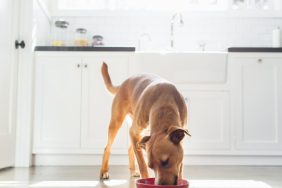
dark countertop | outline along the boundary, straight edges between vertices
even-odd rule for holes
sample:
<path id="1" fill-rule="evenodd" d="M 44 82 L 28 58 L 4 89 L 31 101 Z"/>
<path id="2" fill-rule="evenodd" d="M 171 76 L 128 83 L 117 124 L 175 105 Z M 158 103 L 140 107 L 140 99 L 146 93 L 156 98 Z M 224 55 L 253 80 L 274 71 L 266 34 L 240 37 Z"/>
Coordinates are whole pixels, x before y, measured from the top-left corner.
<path id="1" fill-rule="evenodd" d="M 268 47 L 230 47 L 229 49 L 228 47 L 228 52 L 244 52 L 242 53 L 249 52 L 255 52 L 276 53 L 282 52 L 282 47 L 278 48 Z"/>
<path id="2" fill-rule="evenodd" d="M 36 46 L 35 49 L 35 51 L 90 51 L 107 52 L 133 52 L 135 51 L 135 47 L 94 47 L 88 46 L 84 47 L 68 46 L 62 46 L 58 47 L 54 46 Z"/>

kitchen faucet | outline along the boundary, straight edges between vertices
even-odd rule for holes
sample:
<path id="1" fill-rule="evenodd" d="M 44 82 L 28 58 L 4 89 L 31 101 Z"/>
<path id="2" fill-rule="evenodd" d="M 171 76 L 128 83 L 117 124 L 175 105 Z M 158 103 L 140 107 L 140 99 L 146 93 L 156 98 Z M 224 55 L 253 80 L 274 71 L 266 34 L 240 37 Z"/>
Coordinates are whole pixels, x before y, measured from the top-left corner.
<path id="1" fill-rule="evenodd" d="M 176 18 L 179 17 L 179 26 L 183 26 L 184 24 L 183 18 L 181 13 L 176 13 L 172 16 L 171 21 L 171 29 L 170 36 L 171 38 L 170 43 L 170 47 L 173 48 L 174 48 L 174 26 Z"/>

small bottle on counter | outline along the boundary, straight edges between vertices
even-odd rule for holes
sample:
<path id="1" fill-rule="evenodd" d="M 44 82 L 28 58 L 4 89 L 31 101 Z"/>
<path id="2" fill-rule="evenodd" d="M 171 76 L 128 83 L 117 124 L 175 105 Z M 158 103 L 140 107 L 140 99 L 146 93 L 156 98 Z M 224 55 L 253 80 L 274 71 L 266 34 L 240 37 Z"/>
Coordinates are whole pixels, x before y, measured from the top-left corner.
<path id="1" fill-rule="evenodd" d="M 278 27 L 272 31 L 272 46 L 275 47 L 281 47 L 281 31 L 280 27 Z"/>
<path id="2" fill-rule="evenodd" d="M 77 28 L 75 34 L 75 38 L 74 42 L 75 46 L 88 46 L 89 44 L 87 36 L 87 29 L 83 28 Z"/>
<path id="3" fill-rule="evenodd" d="M 104 46 L 103 40 L 103 36 L 99 35 L 95 35 L 91 38 L 93 38 L 92 46 L 94 47 L 97 46 L 95 47 L 100 46 Z"/>

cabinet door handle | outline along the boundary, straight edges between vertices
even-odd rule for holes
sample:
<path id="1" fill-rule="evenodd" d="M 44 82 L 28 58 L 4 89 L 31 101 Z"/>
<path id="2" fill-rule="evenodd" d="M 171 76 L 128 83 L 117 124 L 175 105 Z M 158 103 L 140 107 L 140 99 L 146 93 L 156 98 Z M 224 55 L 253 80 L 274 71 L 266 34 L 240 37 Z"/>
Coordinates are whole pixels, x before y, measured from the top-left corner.
<path id="1" fill-rule="evenodd" d="M 77 67 L 80 68 L 80 64 L 77 64 Z"/>
<path id="2" fill-rule="evenodd" d="M 260 63 L 264 62 L 263 61 L 260 57 L 257 62 Z"/>
<path id="3" fill-rule="evenodd" d="M 25 42 L 23 41 L 19 42 L 17 39 L 15 42 L 15 47 L 17 50 L 20 46 L 23 50 L 25 47 Z"/>
<path id="4" fill-rule="evenodd" d="M 83 66 L 86 68 L 89 66 L 86 64 Z"/>

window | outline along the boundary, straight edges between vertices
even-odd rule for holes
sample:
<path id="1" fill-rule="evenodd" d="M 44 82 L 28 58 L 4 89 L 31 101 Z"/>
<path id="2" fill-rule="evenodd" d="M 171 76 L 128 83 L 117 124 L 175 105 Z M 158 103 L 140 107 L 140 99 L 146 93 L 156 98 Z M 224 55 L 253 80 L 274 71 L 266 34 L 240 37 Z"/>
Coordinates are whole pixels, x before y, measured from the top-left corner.
<path id="1" fill-rule="evenodd" d="M 106 3 L 105 5 L 106 0 L 57 0 L 57 8 L 60 10 L 93 10 L 106 9 Z"/>
<path id="2" fill-rule="evenodd" d="M 67 15 L 75 14 L 81 15 L 83 14 L 88 15 L 94 13 L 103 13 L 104 10 L 113 10 L 122 11 L 126 10 L 139 11 L 149 10 L 158 11 L 167 11 L 182 12 L 187 11 L 191 12 L 204 11 L 211 11 L 215 12 L 232 10 L 230 14 L 243 12 L 248 14 L 249 13 L 254 15 L 262 13 L 266 15 L 276 15 L 281 16 L 281 12 L 282 2 L 281 0 L 50 0 L 52 7 L 51 11 L 58 15 Z M 95 12 L 92 10 L 102 10 Z M 257 12 L 259 9 L 260 13 Z"/>
<path id="3" fill-rule="evenodd" d="M 232 0 L 231 3 L 232 1 L 231 5 L 232 9 L 250 9 L 265 10 L 269 10 L 274 8 L 275 4 L 279 4 L 279 0 Z"/>
<path id="4" fill-rule="evenodd" d="M 113 10 L 173 10 L 177 11 L 192 10 L 226 10 L 228 7 L 228 0 L 78 0 L 57 0 L 57 9 L 60 10 L 106 10 L 104 9 Z"/>

